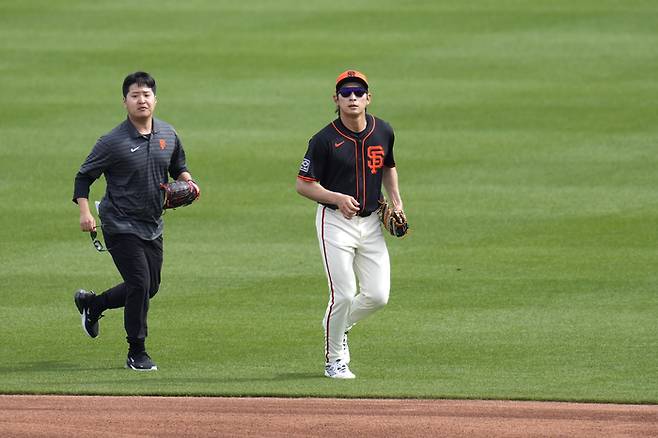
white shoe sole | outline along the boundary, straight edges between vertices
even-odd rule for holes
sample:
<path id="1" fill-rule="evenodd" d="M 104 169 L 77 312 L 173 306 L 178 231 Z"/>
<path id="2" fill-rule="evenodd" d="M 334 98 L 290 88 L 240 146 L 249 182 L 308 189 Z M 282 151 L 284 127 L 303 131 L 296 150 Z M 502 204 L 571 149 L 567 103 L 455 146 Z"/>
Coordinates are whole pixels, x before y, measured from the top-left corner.
<path id="1" fill-rule="evenodd" d="M 149 369 L 145 369 L 133 368 L 127 364 L 126 363 L 125 368 L 128 369 L 141 372 L 145 372 L 156 371 L 158 370 L 157 366 L 155 366 Z"/>
<path id="2" fill-rule="evenodd" d="M 356 377 L 353 373 L 347 374 L 339 374 L 331 375 L 325 371 L 325 376 L 329 378 L 336 379 L 355 379 Z"/>

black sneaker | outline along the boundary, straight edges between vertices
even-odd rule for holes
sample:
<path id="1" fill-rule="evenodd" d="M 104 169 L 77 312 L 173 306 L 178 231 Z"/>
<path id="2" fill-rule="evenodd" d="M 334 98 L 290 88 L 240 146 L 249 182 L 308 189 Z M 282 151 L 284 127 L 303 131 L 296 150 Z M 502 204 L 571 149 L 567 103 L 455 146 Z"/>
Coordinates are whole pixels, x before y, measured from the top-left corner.
<path id="1" fill-rule="evenodd" d="M 75 292 L 74 299 L 75 304 L 78 310 L 81 315 L 82 327 L 85 333 L 92 338 L 98 337 L 99 332 L 99 327 L 98 320 L 104 315 L 100 314 L 95 314 L 90 311 L 89 305 L 96 295 L 93 291 L 87 291 L 83 289 L 80 289 Z"/>
<path id="2" fill-rule="evenodd" d="M 148 354 L 144 351 L 139 353 L 128 353 L 126 364 L 126 368 L 138 371 L 153 371 L 157 370 L 157 367 Z"/>

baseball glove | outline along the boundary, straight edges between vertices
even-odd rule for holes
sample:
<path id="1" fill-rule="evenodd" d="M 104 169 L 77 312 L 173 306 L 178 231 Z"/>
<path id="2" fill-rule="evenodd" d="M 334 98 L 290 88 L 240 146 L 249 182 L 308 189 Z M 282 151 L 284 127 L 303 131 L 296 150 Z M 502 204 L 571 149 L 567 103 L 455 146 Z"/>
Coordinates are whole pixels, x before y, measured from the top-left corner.
<path id="1" fill-rule="evenodd" d="M 188 181 L 174 181 L 170 183 L 164 183 L 160 184 L 160 188 L 165 192 L 165 197 L 163 207 L 165 209 L 170 209 L 189 205 L 200 197 L 200 189 L 194 181 L 190 180 Z"/>
<path id="2" fill-rule="evenodd" d="M 392 235 L 396 237 L 404 237 L 409 231 L 409 226 L 405 215 L 402 210 L 395 210 L 389 206 L 385 199 L 379 201 L 380 206 L 378 210 L 378 214 L 385 230 L 386 230 Z"/>

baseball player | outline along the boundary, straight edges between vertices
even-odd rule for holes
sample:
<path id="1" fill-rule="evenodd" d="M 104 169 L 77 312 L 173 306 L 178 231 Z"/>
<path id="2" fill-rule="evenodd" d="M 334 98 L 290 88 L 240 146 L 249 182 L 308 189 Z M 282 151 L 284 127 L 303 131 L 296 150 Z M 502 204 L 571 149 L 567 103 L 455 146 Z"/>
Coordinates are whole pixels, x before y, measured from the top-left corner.
<path id="1" fill-rule="evenodd" d="M 377 212 L 383 184 L 394 210 L 402 213 L 403 205 L 398 186 L 398 177 L 393 153 L 394 133 L 389 124 L 367 113 L 367 108 L 371 101 L 368 80 L 364 74 L 355 70 L 348 70 L 337 76 L 333 98 L 339 116 L 311 138 L 297 177 L 296 188 L 299 194 L 317 202 L 316 230 L 329 289 L 329 300 L 323 320 L 325 339 L 325 376 L 332 378 L 351 379 L 356 377 L 349 369 L 350 357 L 346 334 L 354 325 L 384 306 L 388 302 L 390 285 L 390 269 L 389 256 Z"/>
<path id="2" fill-rule="evenodd" d="M 97 223 L 90 211 L 88 199 L 91 184 L 104 173 L 107 184 L 106 192 L 99 206 L 99 213 L 106 245 L 124 281 L 99 295 L 82 289 L 75 292 L 74 301 L 82 317 L 82 328 L 93 339 L 99 335 L 99 320 L 106 309 L 124 308 L 124 325 L 129 346 L 126 367 L 138 371 L 158 370 L 146 351 L 147 321 L 150 300 L 159 289 L 163 259 L 163 225 L 162 216 L 164 195 L 159 185 L 167 182 L 169 174 L 172 178 L 188 182 L 199 192 L 186 166 L 184 149 L 177 134 L 171 125 L 153 117 L 157 101 L 155 80 L 146 72 L 136 72 L 127 76 L 123 83 L 123 102 L 127 112 L 127 119 L 98 140 L 76 175 L 73 199 L 79 206 L 81 230 L 95 234 Z"/>

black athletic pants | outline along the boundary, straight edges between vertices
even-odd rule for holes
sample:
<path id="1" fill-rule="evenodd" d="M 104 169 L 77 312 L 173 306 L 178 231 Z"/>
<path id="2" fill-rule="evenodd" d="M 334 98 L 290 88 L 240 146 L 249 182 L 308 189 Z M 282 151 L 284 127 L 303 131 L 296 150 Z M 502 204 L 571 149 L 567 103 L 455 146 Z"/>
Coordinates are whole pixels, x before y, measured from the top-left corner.
<path id="1" fill-rule="evenodd" d="M 147 323 L 147 316 L 150 300 L 158 291 L 161 279 L 161 271 L 163 260 L 163 245 L 162 236 L 152 241 L 144 240 L 132 234 L 117 234 L 113 235 L 105 233 L 104 236 L 106 245 L 124 282 L 104 292 L 94 301 L 92 310 L 99 313 L 107 309 L 119 308 L 124 307 L 124 326 L 131 349 L 143 349 L 144 341 L 148 334 Z"/>

